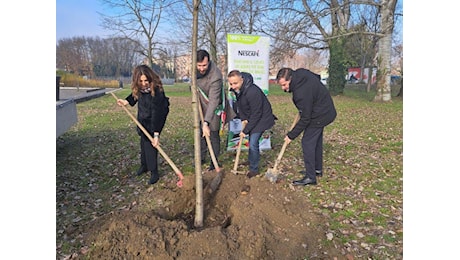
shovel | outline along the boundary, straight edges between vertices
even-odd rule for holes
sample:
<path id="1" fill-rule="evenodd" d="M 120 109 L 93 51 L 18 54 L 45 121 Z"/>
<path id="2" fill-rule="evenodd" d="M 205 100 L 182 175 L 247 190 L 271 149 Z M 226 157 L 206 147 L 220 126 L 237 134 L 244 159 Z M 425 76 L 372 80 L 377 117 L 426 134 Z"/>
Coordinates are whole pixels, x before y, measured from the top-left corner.
<path id="1" fill-rule="evenodd" d="M 181 172 L 170 158 L 159 145 L 155 148 L 159 151 L 162 156 L 168 163 L 179 177 L 179 180 L 176 185 L 180 187 L 184 186 L 182 181 L 184 178 L 182 173 Z M 142 125 L 132 114 L 125 106 L 122 106 L 123 108 L 136 124 L 143 132 L 148 138 L 152 143 L 154 139 L 152 137 L 148 132 Z M 112 96 L 117 100 L 118 100 L 117 96 L 112 92 L 111 91 Z"/>
<path id="2" fill-rule="evenodd" d="M 209 136 L 205 136 L 205 138 L 208 148 L 215 170 L 219 173 L 221 169 L 220 168 L 217 162 L 211 143 L 210 138 Z M 200 103 L 200 99 L 198 97 L 198 104 L 199 112 L 201 120 L 201 123 L 204 124 L 204 117 L 202 108 Z"/>
<path id="3" fill-rule="evenodd" d="M 232 172 L 233 173 L 236 175 L 243 172 L 238 172 L 237 170 L 239 159 L 239 157 L 241 152 L 241 148 L 243 141 L 244 137 L 240 135 L 239 143 L 238 143 L 236 156 L 233 169 Z M 242 127 L 240 132 L 242 132 L 244 129 L 247 123 L 247 122 L 245 119 L 242 123 Z"/>
<path id="4" fill-rule="evenodd" d="M 272 182 L 276 182 L 278 178 L 279 173 L 277 170 L 277 168 L 281 160 L 286 148 L 289 142 L 285 141 L 280 152 L 276 160 L 273 168 L 272 169 L 268 169 L 266 173 L 265 172 L 265 177 L 269 179 Z M 298 113 L 295 118 L 289 130 L 290 131 L 291 131 L 299 120 L 300 118 L 300 114 Z"/>
<path id="5" fill-rule="evenodd" d="M 213 191 L 216 191 L 220 184 L 221 184 L 224 172 L 219 166 L 213 150 L 209 136 L 205 136 L 206 141 L 211 158 L 215 169 L 217 174 L 205 188 L 204 190 L 208 193 L 211 194 L 215 192 Z M 198 104 L 199 112 L 201 120 L 201 123 L 204 124 L 204 117 L 202 109 L 200 102 L 200 100 L 198 97 Z"/>

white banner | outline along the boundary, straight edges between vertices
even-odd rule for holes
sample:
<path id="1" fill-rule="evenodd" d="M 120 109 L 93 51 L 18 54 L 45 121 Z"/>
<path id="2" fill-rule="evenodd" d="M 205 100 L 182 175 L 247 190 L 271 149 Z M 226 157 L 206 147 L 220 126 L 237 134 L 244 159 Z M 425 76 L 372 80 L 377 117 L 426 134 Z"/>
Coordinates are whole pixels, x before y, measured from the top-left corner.
<path id="1" fill-rule="evenodd" d="M 269 89 L 269 45 L 270 47 L 269 37 L 243 34 L 227 34 L 228 62 L 228 72 L 236 69 L 242 72 L 250 73 L 253 77 L 254 83 L 262 89 L 266 96 L 268 95 Z M 241 119 L 235 119 L 229 123 L 229 127 L 227 143 L 227 151 L 231 151 L 235 150 L 239 142 L 239 133 L 241 130 Z M 264 150 L 271 149 L 270 140 L 270 132 L 268 129 L 259 140 L 259 149 Z M 243 145 L 241 146 L 241 150 L 248 150 L 248 136 L 243 141 Z M 231 106 L 236 99 L 235 96 L 229 90 L 229 100 Z"/>
<path id="2" fill-rule="evenodd" d="M 241 34 L 227 34 L 228 56 L 228 73 L 232 70 L 237 69 L 241 71 L 250 73 L 254 79 L 254 83 L 262 89 L 267 96 L 269 87 L 268 79 L 269 81 L 269 50 L 270 44 L 269 37 Z"/>

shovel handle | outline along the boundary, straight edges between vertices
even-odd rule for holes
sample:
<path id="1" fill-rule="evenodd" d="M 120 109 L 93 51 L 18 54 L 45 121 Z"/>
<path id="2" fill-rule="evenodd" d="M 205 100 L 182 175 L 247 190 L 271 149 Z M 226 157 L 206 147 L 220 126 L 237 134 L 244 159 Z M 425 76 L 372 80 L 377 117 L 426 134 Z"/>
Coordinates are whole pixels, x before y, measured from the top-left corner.
<path id="1" fill-rule="evenodd" d="M 287 147 L 288 143 L 287 141 L 284 141 L 282 148 L 275 162 L 275 164 L 273 170 L 275 173 L 277 168 L 280 162 Z M 290 132 L 295 126 L 300 119 L 300 115 L 301 114 L 297 113 L 292 124 L 291 125 L 289 129 Z"/>
<path id="2" fill-rule="evenodd" d="M 275 164 L 273 168 L 273 171 L 276 172 L 278 165 L 280 162 L 282 158 L 288 144 L 288 142 L 286 141 L 284 141 L 282 148 L 275 162 Z"/>
<path id="3" fill-rule="evenodd" d="M 177 186 L 182 187 L 182 181 L 184 177 L 183 176 L 181 172 L 170 158 L 163 150 L 159 145 L 156 148 L 165 159 L 179 177 L 179 181 L 177 182 Z M 123 108 L 131 118 L 142 131 L 148 138 L 152 143 L 154 139 L 152 137 L 148 132 L 136 118 L 132 114 L 125 106 L 122 106 Z M 112 92 L 111 91 L 112 96 L 118 101 L 118 97 Z"/>
<path id="4" fill-rule="evenodd" d="M 216 172 L 220 172 L 220 169 L 217 160 L 215 156 L 209 136 L 205 136 L 205 138 L 211 158 L 212 161 L 215 169 L 216 169 Z M 201 123 L 204 124 L 204 117 L 203 112 L 200 101 L 200 99 L 198 96 L 198 105 L 200 117 L 201 119 Z"/>
<path id="5" fill-rule="evenodd" d="M 238 143 L 236 156 L 234 164 L 233 171 L 236 172 L 237 170 L 238 165 L 239 161 L 239 157 L 241 152 L 241 148 L 243 140 L 243 136 L 240 135 L 239 143 Z M 244 129 L 247 123 L 247 122 L 245 119 L 242 123 L 242 128 L 240 132 L 242 132 Z"/>

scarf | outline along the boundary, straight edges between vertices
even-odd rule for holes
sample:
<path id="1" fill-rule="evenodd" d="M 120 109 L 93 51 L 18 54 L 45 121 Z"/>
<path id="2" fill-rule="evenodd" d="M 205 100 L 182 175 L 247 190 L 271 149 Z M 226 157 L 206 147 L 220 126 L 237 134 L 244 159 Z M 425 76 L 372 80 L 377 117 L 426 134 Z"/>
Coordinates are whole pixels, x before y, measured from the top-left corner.
<path id="1" fill-rule="evenodd" d="M 142 93 L 150 93 L 151 91 L 150 87 L 149 87 L 145 89 L 140 88 L 142 89 L 140 89 L 138 90 Z"/>

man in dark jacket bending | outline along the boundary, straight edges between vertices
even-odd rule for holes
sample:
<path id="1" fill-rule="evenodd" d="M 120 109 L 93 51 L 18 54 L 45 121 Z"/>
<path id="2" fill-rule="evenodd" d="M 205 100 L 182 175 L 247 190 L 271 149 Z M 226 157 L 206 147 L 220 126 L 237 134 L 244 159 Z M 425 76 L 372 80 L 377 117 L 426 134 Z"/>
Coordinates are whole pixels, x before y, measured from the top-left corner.
<path id="1" fill-rule="evenodd" d="M 292 99 L 294 104 L 298 110 L 300 115 L 300 119 L 291 131 L 286 134 L 285 141 L 289 143 L 294 140 L 303 130 L 302 145 L 304 164 L 306 169 L 305 176 L 300 180 L 293 181 L 293 185 L 317 185 L 316 176 L 322 176 L 323 150 L 323 133 L 324 127 L 333 122 L 337 115 L 333 101 L 328 90 L 320 81 L 320 76 L 306 69 L 302 69 L 293 70 L 290 68 L 282 68 L 278 73 L 276 78 L 277 82 L 285 92 L 292 92 Z"/>
<path id="2" fill-rule="evenodd" d="M 240 134 L 240 137 L 244 137 L 249 134 L 249 149 L 248 153 L 249 167 L 249 171 L 246 177 L 251 178 L 259 174 L 259 163 L 260 159 L 259 140 L 265 130 L 270 129 L 275 123 L 275 117 L 273 114 L 271 105 L 268 99 L 262 90 L 257 85 L 253 83 L 253 78 L 251 74 L 245 72 L 241 72 L 237 70 L 232 70 L 228 75 L 228 80 L 231 91 L 235 93 L 236 99 L 237 114 L 241 120 L 243 122 L 247 123 L 245 127 Z"/>

